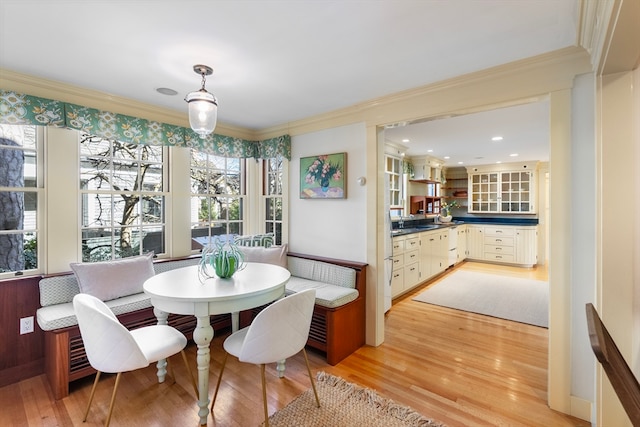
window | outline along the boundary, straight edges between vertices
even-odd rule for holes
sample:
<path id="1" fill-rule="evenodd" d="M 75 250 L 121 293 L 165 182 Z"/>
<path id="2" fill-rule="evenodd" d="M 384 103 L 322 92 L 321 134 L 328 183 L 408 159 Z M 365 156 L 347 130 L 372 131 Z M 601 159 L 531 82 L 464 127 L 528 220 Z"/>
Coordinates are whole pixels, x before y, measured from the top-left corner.
<path id="1" fill-rule="evenodd" d="M 246 197 L 245 159 L 219 157 L 205 153 L 191 150 L 191 230 L 193 244 L 191 249 L 201 249 L 202 245 L 208 243 L 211 236 L 230 234 L 243 234 L 244 224 L 244 212 Z"/>
<path id="2" fill-rule="evenodd" d="M 38 270 L 38 243 L 39 231 L 38 202 L 43 186 L 42 181 L 39 151 L 42 144 L 42 128 L 30 125 L 0 125 L 0 278 L 6 273 L 22 274 L 26 270 Z"/>
<path id="3" fill-rule="evenodd" d="M 276 157 L 278 158 L 267 159 L 263 161 L 263 190 L 265 213 L 265 232 L 275 234 L 275 244 L 279 245 L 282 244 L 283 200 L 283 157 Z"/>
<path id="4" fill-rule="evenodd" d="M 82 215 L 81 223 L 82 241 L 82 262 L 88 262 L 117 259 L 152 252 L 157 255 L 165 252 L 165 166 L 164 161 L 166 148 L 125 143 L 114 140 L 109 140 L 82 134 L 80 138 L 80 183 Z"/>

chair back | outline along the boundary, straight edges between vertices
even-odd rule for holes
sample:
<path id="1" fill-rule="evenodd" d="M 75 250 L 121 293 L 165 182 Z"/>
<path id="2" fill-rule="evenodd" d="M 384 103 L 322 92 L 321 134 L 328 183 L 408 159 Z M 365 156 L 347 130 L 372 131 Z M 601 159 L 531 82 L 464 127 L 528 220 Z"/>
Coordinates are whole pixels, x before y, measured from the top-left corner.
<path id="1" fill-rule="evenodd" d="M 601 364 L 608 378 L 622 405 L 634 426 L 640 426 L 640 386 L 637 380 L 599 316 L 593 304 L 589 303 L 586 306 L 587 323 L 592 350 Z"/>
<path id="2" fill-rule="evenodd" d="M 258 364 L 272 363 L 291 357 L 303 349 L 308 339 L 315 301 L 315 289 L 309 289 L 286 297 L 275 302 L 260 312 L 249 327 L 238 359 L 243 362 Z"/>
<path id="3" fill-rule="evenodd" d="M 93 368 L 101 372 L 110 373 L 124 372 L 148 366 L 149 362 L 142 352 L 128 329 L 121 324 L 113 313 L 105 303 L 92 295 L 80 293 L 74 296 L 73 304 L 81 335 L 89 362 Z"/>

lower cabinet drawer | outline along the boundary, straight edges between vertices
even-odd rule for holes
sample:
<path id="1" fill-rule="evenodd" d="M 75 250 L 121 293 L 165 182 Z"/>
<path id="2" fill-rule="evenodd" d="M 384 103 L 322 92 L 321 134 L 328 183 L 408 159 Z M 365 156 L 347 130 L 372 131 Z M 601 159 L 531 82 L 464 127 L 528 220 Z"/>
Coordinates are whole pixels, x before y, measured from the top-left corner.
<path id="1" fill-rule="evenodd" d="M 391 288 L 392 297 L 396 296 L 404 291 L 404 272 L 403 268 L 399 269 L 392 271 Z"/>
<path id="2" fill-rule="evenodd" d="M 484 246 L 484 250 L 485 254 L 492 253 L 510 255 L 514 255 L 515 251 L 513 246 L 505 246 L 489 245 L 485 244 Z"/>
<path id="3" fill-rule="evenodd" d="M 405 263 L 404 258 L 404 254 L 400 254 L 392 257 L 393 269 L 401 268 L 404 264 Z"/>
<path id="4" fill-rule="evenodd" d="M 420 278 L 419 262 L 415 262 L 404 267 L 404 280 L 405 284 L 404 286 L 405 290 L 415 285 L 419 282 Z"/>
<path id="5" fill-rule="evenodd" d="M 485 252 L 484 257 L 485 260 L 501 262 L 511 262 L 511 263 L 515 262 L 515 258 L 513 254 L 491 253 L 489 253 Z"/>
<path id="6" fill-rule="evenodd" d="M 406 252 L 404 255 L 404 264 L 409 264 L 420 261 L 419 260 L 419 251 L 417 250 L 412 250 L 414 251 Z"/>
<path id="7" fill-rule="evenodd" d="M 485 236 L 484 239 L 484 243 L 486 244 L 506 246 L 513 246 L 514 244 L 514 238 L 512 237 L 503 237 L 489 236 Z"/>

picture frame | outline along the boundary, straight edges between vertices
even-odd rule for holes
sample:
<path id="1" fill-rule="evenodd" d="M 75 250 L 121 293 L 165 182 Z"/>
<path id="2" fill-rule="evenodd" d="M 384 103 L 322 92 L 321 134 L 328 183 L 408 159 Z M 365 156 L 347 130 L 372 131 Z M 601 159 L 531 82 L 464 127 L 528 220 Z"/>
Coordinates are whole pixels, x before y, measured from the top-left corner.
<path id="1" fill-rule="evenodd" d="M 300 199 L 346 199 L 346 185 L 347 153 L 343 153 L 323 154 L 300 158 Z"/>

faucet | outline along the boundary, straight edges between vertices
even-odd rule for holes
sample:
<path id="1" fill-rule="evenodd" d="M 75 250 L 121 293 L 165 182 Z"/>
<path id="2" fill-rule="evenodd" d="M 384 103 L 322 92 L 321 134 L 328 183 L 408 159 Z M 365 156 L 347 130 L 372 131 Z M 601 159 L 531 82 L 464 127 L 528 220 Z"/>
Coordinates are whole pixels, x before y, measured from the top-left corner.
<path id="1" fill-rule="evenodd" d="M 402 217 L 401 216 L 398 222 L 399 223 L 399 227 L 400 229 L 404 228 L 404 221 Z"/>

